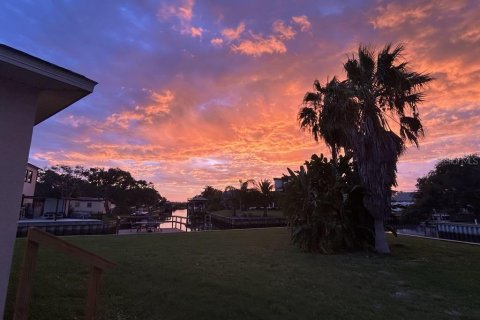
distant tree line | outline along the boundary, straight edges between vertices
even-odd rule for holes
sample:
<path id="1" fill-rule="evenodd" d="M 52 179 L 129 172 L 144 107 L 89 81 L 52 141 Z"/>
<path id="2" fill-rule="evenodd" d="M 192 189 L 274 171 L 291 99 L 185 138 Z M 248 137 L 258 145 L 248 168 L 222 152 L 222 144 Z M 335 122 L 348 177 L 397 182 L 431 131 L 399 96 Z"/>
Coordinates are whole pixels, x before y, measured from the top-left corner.
<path id="1" fill-rule="evenodd" d="M 119 168 L 100 168 L 96 167 L 87 169 L 80 166 L 73 167 L 65 165 L 55 165 L 39 171 L 38 181 L 36 186 L 35 195 L 37 196 L 63 198 L 78 197 L 96 197 L 105 199 L 105 209 L 107 213 L 111 213 L 106 201 L 112 201 L 116 206 L 116 210 L 120 213 L 127 213 L 130 207 L 147 207 L 159 205 L 166 202 L 165 198 L 161 196 L 152 183 L 144 180 L 136 180 L 130 173 Z"/>
<path id="2" fill-rule="evenodd" d="M 264 216 L 268 216 L 268 209 L 274 200 L 273 190 L 274 188 L 272 182 L 266 179 L 258 182 L 252 179 L 247 180 L 239 180 L 239 187 L 227 186 L 223 191 L 210 186 L 206 186 L 200 195 L 208 200 L 207 205 L 207 210 L 214 211 L 229 209 L 233 211 L 233 216 L 237 215 L 237 211 L 244 211 L 250 208 L 256 208 L 261 207 L 264 211 Z"/>

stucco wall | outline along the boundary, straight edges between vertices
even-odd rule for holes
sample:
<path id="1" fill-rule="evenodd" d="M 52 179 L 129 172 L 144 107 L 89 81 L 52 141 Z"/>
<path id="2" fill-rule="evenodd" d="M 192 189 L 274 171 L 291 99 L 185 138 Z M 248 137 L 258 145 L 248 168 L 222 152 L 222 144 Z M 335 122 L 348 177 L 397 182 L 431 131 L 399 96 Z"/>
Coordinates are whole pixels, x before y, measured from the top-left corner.
<path id="1" fill-rule="evenodd" d="M 14 244 L 24 179 L 37 104 L 37 89 L 0 77 L 0 171 L 2 175 L 0 182 L 0 222 L 0 256 L 4 262 L 0 264 L 0 314 L 3 314 L 7 286 L 10 272 L 11 260 Z"/>

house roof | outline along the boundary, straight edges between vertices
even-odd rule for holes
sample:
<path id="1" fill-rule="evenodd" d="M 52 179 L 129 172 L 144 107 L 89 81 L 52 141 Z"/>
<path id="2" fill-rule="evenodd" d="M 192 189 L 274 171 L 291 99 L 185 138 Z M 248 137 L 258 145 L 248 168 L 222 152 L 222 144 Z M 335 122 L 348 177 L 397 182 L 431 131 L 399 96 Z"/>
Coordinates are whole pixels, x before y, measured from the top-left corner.
<path id="1" fill-rule="evenodd" d="M 392 201 L 399 202 L 413 202 L 413 192 L 397 192 L 396 194 L 392 196 Z"/>
<path id="2" fill-rule="evenodd" d="M 38 170 L 39 169 L 41 168 L 37 166 L 32 164 L 33 163 L 28 162 L 27 165 L 28 166 L 32 167 Z"/>
<path id="3" fill-rule="evenodd" d="M 196 197 L 189 199 L 188 202 L 199 201 L 207 201 L 209 200 L 205 198 L 200 196 L 196 196 Z"/>
<path id="4" fill-rule="evenodd" d="M 92 92 L 97 82 L 79 74 L 5 45 L 0 43 L 0 76 L 38 89 L 39 93 L 38 101 L 37 112 L 34 124 L 38 124 Z"/>
<path id="5" fill-rule="evenodd" d="M 84 201 L 91 201 L 104 202 L 105 200 L 104 198 L 92 197 L 65 197 L 66 200 Z"/>

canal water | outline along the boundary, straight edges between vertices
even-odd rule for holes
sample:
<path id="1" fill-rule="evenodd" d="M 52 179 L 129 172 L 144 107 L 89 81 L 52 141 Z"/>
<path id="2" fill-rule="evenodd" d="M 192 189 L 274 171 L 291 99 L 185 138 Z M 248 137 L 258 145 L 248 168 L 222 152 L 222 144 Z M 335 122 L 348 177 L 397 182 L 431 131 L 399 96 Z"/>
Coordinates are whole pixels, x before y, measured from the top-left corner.
<path id="1" fill-rule="evenodd" d="M 170 220 L 166 220 L 166 221 L 160 224 L 160 228 L 164 229 L 175 228 L 179 229 L 183 231 L 190 231 L 190 229 L 187 229 L 186 226 L 179 223 L 176 224 L 176 227 L 174 222 L 172 228 L 172 220 L 174 221 L 171 217 Z M 187 209 L 180 209 L 182 210 L 177 210 L 173 211 L 172 216 L 175 216 L 187 218 Z M 187 219 L 182 219 L 183 222 L 187 221 L 185 220 Z"/>

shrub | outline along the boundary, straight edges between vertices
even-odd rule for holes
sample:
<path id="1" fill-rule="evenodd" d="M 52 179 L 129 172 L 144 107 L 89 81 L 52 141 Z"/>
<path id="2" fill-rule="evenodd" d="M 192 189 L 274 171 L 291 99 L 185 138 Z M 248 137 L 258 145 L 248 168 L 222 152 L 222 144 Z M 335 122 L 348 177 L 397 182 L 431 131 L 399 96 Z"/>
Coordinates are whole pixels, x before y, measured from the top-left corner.
<path id="1" fill-rule="evenodd" d="M 357 182 L 359 181 L 351 155 L 340 156 L 336 162 L 329 160 L 321 154 L 320 157 L 315 155 L 295 172 L 289 169 L 289 181 L 285 187 L 284 208 L 291 234 L 292 241 L 303 250 L 328 254 L 362 248 L 373 248 L 374 243 L 373 220 L 368 214 L 362 203 L 363 191 Z"/>

